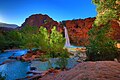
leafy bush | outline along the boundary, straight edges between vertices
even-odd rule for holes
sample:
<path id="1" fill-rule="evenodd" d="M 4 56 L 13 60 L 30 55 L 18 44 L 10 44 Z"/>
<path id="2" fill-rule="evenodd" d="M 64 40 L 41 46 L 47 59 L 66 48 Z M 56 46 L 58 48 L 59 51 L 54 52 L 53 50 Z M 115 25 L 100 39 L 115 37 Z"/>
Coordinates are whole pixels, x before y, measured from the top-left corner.
<path id="1" fill-rule="evenodd" d="M 48 51 L 49 45 L 49 34 L 47 30 L 47 29 L 42 26 L 41 26 L 39 30 L 39 32 L 35 37 L 35 41 L 33 42 L 36 42 L 36 47 L 44 51 Z"/>
<path id="2" fill-rule="evenodd" d="M 56 30 L 56 26 L 55 25 L 52 29 L 52 31 L 50 35 L 50 39 L 49 46 L 50 44 L 49 51 L 51 52 L 49 52 L 52 58 L 53 56 L 53 58 L 59 56 L 60 52 L 61 54 L 63 50 L 64 52 L 63 48 L 65 43 L 65 39 L 61 33 Z"/>
<path id="3" fill-rule="evenodd" d="M 6 45 L 7 47 L 5 36 L 2 34 L 0 34 L 0 49 L 2 53 L 4 48 L 5 50 Z"/>
<path id="4" fill-rule="evenodd" d="M 97 32 L 95 33 L 97 34 L 92 34 L 95 32 L 94 29 L 94 28 L 89 31 L 89 35 L 90 35 L 92 36 L 88 39 L 90 39 L 90 43 L 89 46 L 87 46 L 88 51 L 87 49 L 87 55 L 90 60 L 115 60 L 113 59 L 117 57 L 117 48 L 115 47 L 116 41 L 113 40 L 106 36 L 107 31 L 109 30 L 109 26 L 107 25 L 103 27 Z"/>
<path id="5" fill-rule="evenodd" d="M 47 61 L 48 61 L 49 55 L 40 55 L 40 61 L 44 61 L 42 62 Z"/>
<path id="6" fill-rule="evenodd" d="M 0 33 L 0 48 L 2 51 L 2 49 L 15 48 L 13 47 L 18 48 L 19 48 L 19 47 L 21 44 L 21 40 L 19 32 L 16 30 L 11 30 L 13 31 L 3 32 L 5 33 Z"/>
<path id="7" fill-rule="evenodd" d="M 21 37 L 19 36 L 21 36 L 19 32 L 17 30 L 13 30 L 9 32 L 6 32 L 5 38 L 7 41 L 6 40 L 7 45 L 11 48 L 15 47 L 19 48 L 19 47 L 21 44 Z"/>
<path id="8" fill-rule="evenodd" d="M 111 29 L 110 24 L 111 26 L 110 21 L 115 20 L 117 21 L 119 18 L 119 14 L 118 16 L 119 11 L 119 7 L 117 3 L 116 5 L 116 1 L 118 0 L 106 0 L 108 1 L 100 0 L 93 0 L 93 2 L 97 7 L 97 11 L 98 13 L 95 21 L 94 22 L 93 27 L 89 32 L 90 39 L 89 37 L 90 44 L 87 47 L 87 56 L 89 60 L 114 60 L 114 57 L 115 59 L 118 55 L 117 49 L 115 45 L 116 45 L 116 41 L 112 40 L 113 39 L 109 36 L 108 35 L 110 31 L 112 28 Z"/>
<path id="9" fill-rule="evenodd" d="M 59 56 L 59 58 L 56 62 L 56 63 L 60 68 L 61 69 L 63 70 L 67 68 L 66 67 L 68 63 L 68 59 L 66 58 L 69 58 L 68 51 L 66 49 L 62 51 L 62 52 Z"/>
<path id="10" fill-rule="evenodd" d="M 61 33 L 56 30 L 56 26 L 53 27 L 51 31 L 51 33 L 48 33 L 47 29 L 41 26 L 39 30 L 39 33 L 35 35 L 35 41 L 33 42 L 36 42 L 36 47 L 48 53 L 50 57 L 54 57 L 52 58 L 57 57 L 62 53 L 63 50 L 64 52 L 63 48 L 65 43 L 65 39 Z"/>
<path id="11" fill-rule="evenodd" d="M 22 48 L 26 48 L 32 50 L 32 48 L 36 48 L 36 40 L 35 42 L 36 38 L 36 34 L 38 33 L 38 27 L 29 26 L 25 26 L 20 32 L 21 40 L 21 46 Z"/>
<path id="12" fill-rule="evenodd" d="M 68 63 L 67 58 L 62 57 L 60 58 L 56 61 L 56 63 L 60 68 L 62 70 L 66 69 L 66 67 Z"/>

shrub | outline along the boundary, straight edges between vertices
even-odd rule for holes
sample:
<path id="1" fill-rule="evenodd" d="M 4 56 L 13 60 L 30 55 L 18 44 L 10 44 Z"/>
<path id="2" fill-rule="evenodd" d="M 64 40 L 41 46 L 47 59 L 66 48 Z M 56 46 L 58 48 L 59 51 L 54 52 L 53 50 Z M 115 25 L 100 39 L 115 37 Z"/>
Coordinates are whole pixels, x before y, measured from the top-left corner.
<path id="1" fill-rule="evenodd" d="M 37 34 L 35 39 L 36 45 L 36 47 L 44 51 L 48 51 L 49 49 L 48 50 L 49 46 L 49 34 L 47 30 L 47 29 L 42 26 L 39 28 L 39 33 Z"/>
<path id="2" fill-rule="evenodd" d="M 49 51 L 51 52 L 49 52 L 52 58 L 53 56 L 53 58 L 59 56 L 60 52 L 61 54 L 63 50 L 64 52 L 63 48 L 65 43 L 65 39 L 61 33 L 56 30 L 56 26 L 55 25 L 52 29 L 52 31 L 50 35 L 50 39 L 49 46 L 50 44 Z"/>
<path id="3" fill-rule="evenodd" d="M 67 50 L 63 50 L 59 57 L 59 58 L 56 62 L 56 63 L 60 68 L 62 70 L 66 69 L 66 67 L 68 63 L 68 59 L 66 58 L 69 58 L 68 51 Z"/>
<path id="4" fill-rule="evenodd" d="M 119 11 L 119 7 L 117 3 L 116 2 L 117 0 L 92 0 L 95 5 L 96 5 L 98 14 L 97 13 L 96 20 L 95 20 L 92 28 L 89 32 L 90 39 L 89 37 L 90 44 L 87 47 L 87 56 L 89 60 L 114 60 L 114 57 L 115 59 L 118 55 L 118 52 L 116 47 L 115 44 L 116 46 L 116 41 L 112 40 L 111 36 L 110 35 L 110 34 L 112 30 L 111 26 L 110 21 L 115 20 L 116 20 L 117 23 L 119 20 L 119 14 L 118 16 Z"/>
<path id="5" fill-rule="evenodd" d="M 96 27 L 92 29 L 89 31 L 89 35 L 90 35 L 92 36 L 88 39 L 90 39 L 90 43 L 87 47 L 88 51 L 87 49 L 87 55 L 89 60 L 114 60 L 114 58 L 116 58 L 118 54 L 117 53 L 117 48 L 115 47 L 116 41 L 113 40 L 107 36 L 106 36 L 108 29 L 109 31 L 109 27 L 110 26 L 106 25 L 105 26 L 101 28 L 98 32 L 97 31 L 95 35 L 94 33 L 96 32 L 94 30 Z"/>
<path id="6" fill-rule="evenodd" d="M 32 50 L 32 48 L 36 48 L 36 40 L 35 42 L 36 38 L 36 34 L 38 33 L 38 28 L 36 27 L 30 26 L 26 26 L 23 28 L 22 29 L 20 32 L 21 42 L 21 48 L 26 48 Z"/>

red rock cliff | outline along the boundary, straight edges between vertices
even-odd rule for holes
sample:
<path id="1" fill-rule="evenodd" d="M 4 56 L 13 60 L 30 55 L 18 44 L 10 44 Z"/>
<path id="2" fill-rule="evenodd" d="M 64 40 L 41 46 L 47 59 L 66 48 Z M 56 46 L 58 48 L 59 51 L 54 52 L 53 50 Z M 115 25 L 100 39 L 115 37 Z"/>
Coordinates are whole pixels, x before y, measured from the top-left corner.
<path id="1" fill-rule="evenodd" d="M 35 15 L 32 15 L 28 18 L 26 19 L 24 23 L 23 23 L 21 27 L 23 27 L 27 25 L 32 26 L 37 26 L 38 27 L 42 26 L 46 27 L 48 31 L 51 31 L 51 29 L 53 26 L 57 26 L 57 30 L 61 32 L 63 31 L 63 30 L 60 24 L 56 21 L 55 21 L 47 15 L 37 14 L 33 14 Z"/>
<path id="2" fill-rule="evenodd" d="M 67 28 L 69 37 L 70 38 L 70 42 L 74 45 L 83 46 L 88 44 L 89 43 L 88 39 L 89 37 L 87 33 L 88 33 L 88 32 L 92 27 L 93 21 L 94 23 L 95 18 L 85 18 L 87 19 L 83 19 L 69 20 L 65 21 L 65 24 Z M 38 14 L 32 15 L 30 17 L 26 19 L 24 23 L 22 25 L 23 28 L 25 25 L 36 26 L 38 27 L 43 26 L 47 28 L 49 32 L 50 30 L 51 32 L 51 28 L 54 26 L 57 26 L 57 30 L 61 32 L 64 32 L 63 27 L 60 22 L 59 24 L 57 21 L 55 21 L 47 15 Z M 109 33 L 111 34 L 113 39 L 119 40 L 120 38 L 120 27 L 117 22 L 113 21 L 111 21 L 111 25 L 113 29 L 113 31 Z"/>
<path id="3" fill-rule="evenodd" d="M 94 23 L 95 18 L 85 18 L 87 19 L 82 19 L 72 20 L 68 20 L 66 21 L 66 25 L 68 32 L 70 40 L 72 44 L 80 46 L 84 46 L 88 44 L 89 43 L 88 39 L 89 37 L 87 33 L 88 33 L 88 32 L 92 27 L 93 21 Z M 120 40 L 120 27 L 118 23 L 114 21 L 111 21 L 111 24 L 112 30 L 113 31 L 109 32 L 109 36 L 110 36 L 114 39 L 116 40 Z"/>
<path id="4" fill-rule="evenodd" d="M 72 44 L 81 46 L 82 44 L 82 46 L 88 44 L 88 33 L 87 35 L 88 31 L 92 28 L 93 21 L 94 23 L 95 18 L 85 18 L 87 19 L 83 19 L 71 20 L 66 21 L 66 27 L 67 27 L 70 39 L 70 40 Z"/>

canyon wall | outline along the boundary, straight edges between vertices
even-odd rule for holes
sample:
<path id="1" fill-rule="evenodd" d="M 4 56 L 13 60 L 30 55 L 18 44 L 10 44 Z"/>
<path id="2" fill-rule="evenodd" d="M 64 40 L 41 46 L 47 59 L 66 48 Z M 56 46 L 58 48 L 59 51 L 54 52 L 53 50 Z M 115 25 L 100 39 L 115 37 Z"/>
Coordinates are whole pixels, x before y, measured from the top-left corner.
<path id="1" fill-rule="evenodd" d="M 88 44 L 89 44 L 88 37 L 89 39 L 88 32 L 92 27 L 92 25 L 95 19 L 95 16 L 94 18 L 78 19 L 73 20 L 69 20 L 63 21 L 65 26 L 66 26 L 67 30 L 68 30 L 68 34 L 70 39 L 71 44 L 79 46 L 84 46 Z M 31 26 L 35 26 L 39 27 L 42 26 L 46 27 L 49 32 L 51 32 L 52 27 L 55 26 L 56 26 L 58 31 L 64 34 L 63 23 L 59 22 L 56 21 L 51 18 L 47 15 L 37 14 L 33 14 L 35 15 L 32 15 L 26 19 L 24 23 L 22 24 L 21 28 L 25 27 L 27 25 Z M 114 21 L 111 21 L 111 26 L 113 30 L 110 32 L 109 37 L 110 35 L 113 39 L 117 40 L 120 40 L 120 27 L 118 23 Z"/>
<path id="2" fill-rule="evenodd" d="M 22 24 L 21 28 L 26 26 L 26 25 L 39 27 L 44 26 L 42 27 L 48 28 L 46 29 L 50 32 L 54 25 L 55 26 L 56 26 L 58 31 L 61 32 L 63 32 L 63 29 L 61 25 L 56 21 L 55 21 L 47 15 L 38 14 L 34 14 L 34 15 L 29 16 L 31 17 L 26 18 L 25 22 Z"/>

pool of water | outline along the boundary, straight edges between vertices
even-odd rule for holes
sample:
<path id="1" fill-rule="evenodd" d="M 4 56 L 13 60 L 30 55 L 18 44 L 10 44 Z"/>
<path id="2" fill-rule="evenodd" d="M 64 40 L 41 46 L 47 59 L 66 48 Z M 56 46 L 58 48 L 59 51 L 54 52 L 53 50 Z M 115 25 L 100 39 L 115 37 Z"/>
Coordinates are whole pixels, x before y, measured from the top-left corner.
<path id="1" fill-rule="evenodd" d="M 27 50 L 15 50 L 11 51 L 7 51 L 1 54 L 0 55 L 0 64 L 5 61 L 8 60 L 6 61 L 11 61 L 3 65 L 0 65 L 0 72 L 2 72 L 2 75 L 6 75 L 6 80 L 14 80 L 19 78 L 23 78 L 28 75 L 26 74 L 30 69 L 30 67 L 35 67 L 38 69 L 36 70 L 42 71 L 47 70 L 51 67 L 49 67 L 50 65 L 54 68 L 59 66 L 57 65 L 56 64 L 56 58 L 52 58 L 48 60 L 50 61 L 43 62 L 39 61 L 33 61 L 30 63 L 26 62 L 18 61 L 14 59 L 9 59 L 7 58 L 14 54 L 14 56 L 18 56 L 23 55 L 27 53 Z M 69 58 L 68 61 L 67 68 L 71 68 L 75 66 L 77 64 L 76 60 L 78 59 L 76 58 Z"/>
<path id="2" fill-rule="evenodd" d="M 12 51 L 7 51 L 3 53 L 0 53 L 0 64 L 5 61 L 10 59 L 7 58 L 11 56 L 14 54 L 14 56 L 20 56 L 27 53 L 27 50 L 10 50 Z"/>
<path id="3" fill-rule="evenodd" d="M 57 62 L 58 58 L 50 58 L 49 61 L 44 62 L 38 61 L 32 61 L 31 63 L 31 67 L 36 67 L 38 71 L 43 71 L 47 70 L 52 67 L 52 68 L 59 67 L 56 63 L 56 60 Z M 67 60 L 68 62 L 67 67 L 68 69 L 72 68 L 77 64 L 79 63 L 77 62 L 78 58 L 77 57 L 75 58 L 68 58 Z"/>
<path id="4" fill-rule="evenodd" d="M 15 80 L 16 79 L 25 77 L 27 72 L 30 70 L 30 64 L 26 62 L 16 61 L 12 62 L 11 62 L 0 66 L 0 73 L 1 71 L 3 76 L 4 74 L 6 76 L 6 80 Z"/>
<path id="5" fill-rule="evenodd" d="M 27 50 L 10 50 L 12 51 L 7 51 L 3 53 L 0 54 L 0 64 L 5 61 L 9 61 L 9 62 L 3 65 L 0 65 L 0 73 L 1 71 L 3 76 L 6 75 L 6 80 L 14 80 L 18 78 L 21 78 L 26 76 L 26 71 L 27 73 L 30 69 L 28 68 L 30 68 L 30 64 L 26 62 L 23 62 L 15 60 L 11 59 L 13 60 L 7 58 L 11 56 L 14 54 L 14 56 L 20 56 L 27 53 Z"/>
<path id="6" fill-rule="evenodd" d="M 66 48 L 84 48 L 84 46 L 76 46 L 72 45 L 68 47 Z"/>

